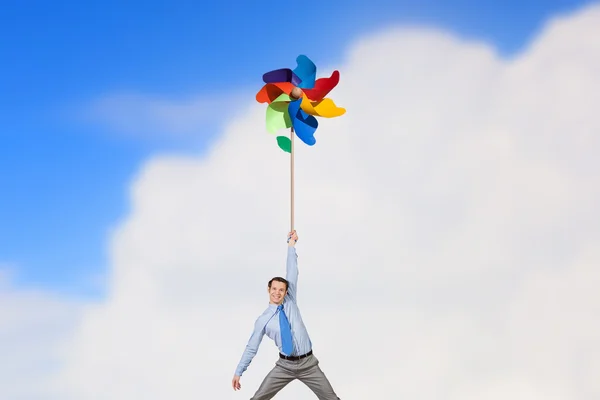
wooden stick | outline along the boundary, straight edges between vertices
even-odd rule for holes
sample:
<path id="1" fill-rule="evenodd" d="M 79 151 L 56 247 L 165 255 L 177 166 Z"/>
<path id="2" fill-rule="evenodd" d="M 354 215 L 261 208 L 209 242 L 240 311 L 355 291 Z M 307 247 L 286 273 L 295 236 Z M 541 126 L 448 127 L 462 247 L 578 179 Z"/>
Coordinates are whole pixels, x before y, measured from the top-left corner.
<path id="1" fill-rule="evenodd" d="M 291 221 L 291 231 L 295 230 L 294 229 L 294 135 L 294 130 L 292 126 L 291 130 L 291 134 L 290 141 L 291 139 L 290 160 L 290 191 Z"/>

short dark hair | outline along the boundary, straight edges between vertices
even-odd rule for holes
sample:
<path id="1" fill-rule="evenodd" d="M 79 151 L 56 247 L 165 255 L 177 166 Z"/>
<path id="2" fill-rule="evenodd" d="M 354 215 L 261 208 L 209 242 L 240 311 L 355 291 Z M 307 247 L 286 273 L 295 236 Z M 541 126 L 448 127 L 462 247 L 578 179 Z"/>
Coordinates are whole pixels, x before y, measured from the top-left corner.
<path id="1" fill-rule="evenodd" d="M 271 288 L 272 284 L 273 281 L 277 281 L 285 284 L 285 288 L 287 291 L 288 287 L 288 282 L 285 278 L 281 277 L 273 277 L 268 283 L 268 288 Z"/>

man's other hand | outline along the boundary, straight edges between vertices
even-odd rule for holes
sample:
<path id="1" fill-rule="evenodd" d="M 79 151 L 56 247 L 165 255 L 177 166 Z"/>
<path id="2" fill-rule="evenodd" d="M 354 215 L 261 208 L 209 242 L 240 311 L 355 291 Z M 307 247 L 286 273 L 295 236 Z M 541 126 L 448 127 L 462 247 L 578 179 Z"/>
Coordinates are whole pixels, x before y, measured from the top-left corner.
<path id="1" fill-rule="evenodd" d="M 240 376 L 234 375 L 233 379 L 232 380 L 232 386 L 234 390 L 240 390 L 241 388 L 240 380 Z"/>

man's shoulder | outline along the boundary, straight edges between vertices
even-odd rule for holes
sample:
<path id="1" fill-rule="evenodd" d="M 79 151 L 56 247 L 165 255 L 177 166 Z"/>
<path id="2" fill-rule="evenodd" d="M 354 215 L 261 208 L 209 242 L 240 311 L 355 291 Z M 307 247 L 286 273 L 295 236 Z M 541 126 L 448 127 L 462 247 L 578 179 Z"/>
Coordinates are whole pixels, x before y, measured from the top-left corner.
<path id="1" fill-rule="evenodd" d="M 265 318 L 268 318 L 273 315 L 274 311 L 271 307 L 266 307 L 262 313 L 257 317 L 257 321 L 259 321 Z"/>
<path id="2" fill-rule="evenodd" d="M 268 306 L 255 320 L 255 329 L 258 329 L 259 326 L 264 327 L 272 316 L 274 315 L 274 313 Z"/>
<path id="3" fill-rule="evenodd" d="M 284 303 L 283 302 L 284 308 L 289 307 L 298 308 L 298 306 L 293 296 L 290 296 L 289 294 L 285 296 Z"/>

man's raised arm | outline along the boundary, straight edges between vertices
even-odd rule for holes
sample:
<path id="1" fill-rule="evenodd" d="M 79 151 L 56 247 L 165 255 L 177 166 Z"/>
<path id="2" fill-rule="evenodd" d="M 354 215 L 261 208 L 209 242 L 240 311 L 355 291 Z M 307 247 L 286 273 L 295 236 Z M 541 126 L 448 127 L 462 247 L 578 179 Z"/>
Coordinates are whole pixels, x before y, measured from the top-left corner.
<path id="1" fill-rule="evenodd" d="M 298 237 L 295 230 L 290 232 L 288 236 L 288 247 L 286 267 L 286 279 L 289 285 L 288 287 L 287 294 L 291 299 L 292 301 L 296 301 L 297 295 L 297 284 L 299 271 L 298 270 L 297 259 L 297 255 L 295 247 L 296 242 L 298 241 Z"/>

